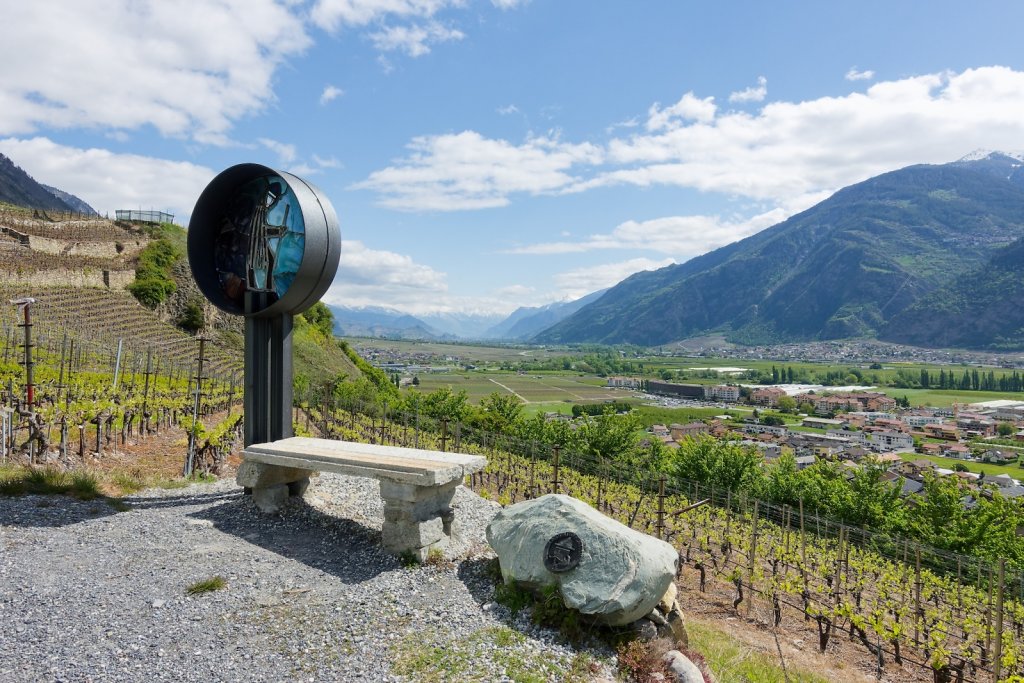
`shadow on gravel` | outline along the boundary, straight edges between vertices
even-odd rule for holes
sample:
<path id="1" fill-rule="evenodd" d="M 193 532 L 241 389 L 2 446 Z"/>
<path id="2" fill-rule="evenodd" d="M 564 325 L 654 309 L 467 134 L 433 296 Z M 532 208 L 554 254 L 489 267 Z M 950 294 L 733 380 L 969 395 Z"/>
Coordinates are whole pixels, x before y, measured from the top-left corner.
<path id="1" fill-rule="evenodd" d="M 206 505 L 217 502 L 242 498 L 242 491 L 236 491 L 157 497 L 126 497 L 122 500 L 133 509 L 141 510 L 165 508 L 194 505 Z"/>
<path id="2" fill-rule="evenodd" d="M 248 497 L 235 495 L 234 499 L 188 514 L 192 518 L 210 521 L 217 530 L 234 536 L 274 553 L 337 577 L 346 583 L 356 583 L 369 580 L 385 572 L 399 569 L 401 565 L 397 559 L 383 551 L 380 532 L 354 521 L 329 515 L 300 501 L 291 501 L 280 514 L 266 515 L 259 512 Z"/>
<path id="3" fill-rule="evenodd" d="M 63 527 L 116 514 L 120 511 L 114 507 L 118 501 L 101 497 L 86 501 L 63 495 L 27 495 L 11 497 L 0 496 L 0 525 L 14 527 Z"/>
<path id="4" fill-rule="evenodd" d="M 457 575 L 477 603 L 482 604 L 493 601 L 495 585 L 495 579 L 492 573 L 492 567 L 495 560 L 488 558 L 479 558 L 462 561 L 458 566 Z"/>

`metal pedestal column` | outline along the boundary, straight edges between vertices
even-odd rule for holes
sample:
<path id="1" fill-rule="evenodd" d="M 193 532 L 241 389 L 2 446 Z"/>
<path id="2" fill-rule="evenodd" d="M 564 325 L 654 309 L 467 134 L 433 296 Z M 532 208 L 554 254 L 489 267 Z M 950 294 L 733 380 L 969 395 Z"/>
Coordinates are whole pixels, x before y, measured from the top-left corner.
<path id="1" fill-rule="evenodd" d="M 292 421 L 293 383 L 292 344 L 293 317 L 290 313 L 266 318 L 246 316 L 245 324 L 244 419 L 244 445 L 269 442 L 293 436 Z M 246 297 L 246 312 L 266 309 L 266 292 L 247 292 Z"/>

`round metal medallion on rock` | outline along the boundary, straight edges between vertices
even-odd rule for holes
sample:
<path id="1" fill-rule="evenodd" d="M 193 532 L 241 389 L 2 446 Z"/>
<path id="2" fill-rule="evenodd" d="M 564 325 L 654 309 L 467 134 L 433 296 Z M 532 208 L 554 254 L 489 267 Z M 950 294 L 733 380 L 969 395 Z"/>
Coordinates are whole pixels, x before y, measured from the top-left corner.
<path id="1" fill-rule="evenodd" d="M 562 573 L 576 568 L 579 564 L 582 556 L 583 546 L 581 538 L 573 532 L 563 532 L 552 537 L 544 547 L 544 567 L 553 573 Z"/>

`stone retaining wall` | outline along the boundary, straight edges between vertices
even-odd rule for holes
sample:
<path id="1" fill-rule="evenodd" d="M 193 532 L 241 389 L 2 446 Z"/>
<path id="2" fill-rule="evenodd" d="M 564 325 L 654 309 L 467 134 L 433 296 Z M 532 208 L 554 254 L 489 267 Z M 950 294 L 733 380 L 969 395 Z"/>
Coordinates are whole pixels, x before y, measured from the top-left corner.
<path id="1" fill-rule="evenodd" d="M 5 265 L 0 267 L 0 283 L 5 284 L 30 287 L 85 287 L 119 289 L 125 289 L 135 278 L 134 270 L 107 270 L 92 268 L 68 269 L 56 268 L 32 270 L 22 270 Z"/>

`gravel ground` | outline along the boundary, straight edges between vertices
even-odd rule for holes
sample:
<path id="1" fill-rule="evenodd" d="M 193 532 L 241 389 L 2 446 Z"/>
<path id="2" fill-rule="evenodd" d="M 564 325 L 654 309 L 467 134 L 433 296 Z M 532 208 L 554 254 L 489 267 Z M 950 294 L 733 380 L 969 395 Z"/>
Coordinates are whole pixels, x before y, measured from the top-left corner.
<path id="1" fill-rule="evenodd" d="M 314 681 L 513 680 L 536 674 L 535 680 L 562 680 L 579 659 L 574 649 L 558 644 L 552 633 L 530 627 L 523 615 L 513 620 L 505 609 L 491 602 L 493 586 L 485 571 L 491 554 L 483 533 L 498 506 L 460 487 L 455 500 L 462 541 L 451 548 L 449 565 L 405 568 L 380 548 L 382 505 L 376 481 L 326 474 L 314 479 L 306 503 L 292 502 L 278 515 L 262 515 L 231 481 L 171 490 L 149 490 L 125 499 L 131 509 L 119 513 L 105 501 L 82 502 L 63 496 L 0 498 L 0 681 Z M 194 596 L 185 594 L 190 584 L 216 576 L 226 579 L 225 589 Z M 594 676 L 609 676 L 606 661 Z M 595 659 L 609 656 L 607 652 L 592 652 Z"/>

